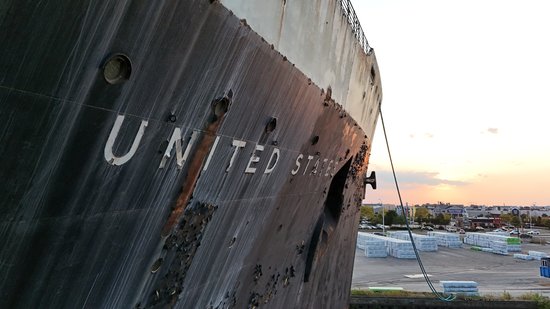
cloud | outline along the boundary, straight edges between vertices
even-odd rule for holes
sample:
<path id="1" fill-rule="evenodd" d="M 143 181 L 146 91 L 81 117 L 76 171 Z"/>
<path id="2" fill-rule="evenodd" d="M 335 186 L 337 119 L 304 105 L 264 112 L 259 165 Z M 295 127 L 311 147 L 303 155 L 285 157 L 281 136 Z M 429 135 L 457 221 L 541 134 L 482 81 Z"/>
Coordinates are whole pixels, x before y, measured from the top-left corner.
<path id="1" fill-rule="evenodd" d="M 486 130 L 490 133 L 494 134 L 498 134 L 498 128 L 489 128 Z"/>
<path id="2" fill-rule="evenodd" d="M 403 172 L 397 172 L 397 179 L 400 186 L 407 187 L 412 187 L 421 185 L 428 186 L 435 186 L 443 184 L 453 186 L 464 186 L 470 184 L 467 182 L 454 180 L 450 180 L 438 178 L 439 173 L 435 172 L 428 172 L 408 171 Z M 390 183 L 394 183 L 393 176 L 391 171 L 385 171 L 377 171 L 377 177 L 379 182 Z"/>
<path id="3" fill-rule="evenodd" d="M 422 135 L 423 134 L 419 134 L 420 137 L 422 137 L 422 136 L 426 138 L 433 138 L 434 136 L 434 134 L 427 132 Z M 410 133 L 409 136 L 409 138 L 414 139 L 416 136 L 416 134 L 412 133 Z"/>

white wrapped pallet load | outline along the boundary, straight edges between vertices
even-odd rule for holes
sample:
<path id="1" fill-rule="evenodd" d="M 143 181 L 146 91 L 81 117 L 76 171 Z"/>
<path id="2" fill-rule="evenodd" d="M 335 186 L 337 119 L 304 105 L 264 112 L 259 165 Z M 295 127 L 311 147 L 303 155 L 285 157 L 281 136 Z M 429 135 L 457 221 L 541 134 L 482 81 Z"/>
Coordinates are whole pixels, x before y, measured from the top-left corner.
<path id="1" fill-rule="evenodd" d="M 445 293 L 470 293 L 474 292 L 476 293 L 478 292 L 478 288 L 475 287 L 471 288 L 462 288 L 464 287 L 458 288 L 454 288 L 450 287 L 452 288 L 447 288 L 445 289 Z"/>
<path id="2" fill-rule="evenodd" d="M 495 234 L 487 233 L 467 233 L 464 239 L 464 243 L 484 248 L 488 248 L 492 250 L 481 250 L 487 252 L 492 252 L 498 254 L 506 255 L 510 252 L 521 252 L 521 246 L 519 238 L 512 237 Z"/>
<path id="3" fill-rule="evenodd" d="M 534 260 L 534 257 L 529 255 L 523 254 L 514 254 L 513 257 L 517 259 L 528 260 Z"/>
<path id="4" fill-rule="evenodd" d="M 507 246 L 508 245 L 504 242 L 500 241 L 492 241 L 490 244 L 493 253 L 503 255 L 508 255 Z"/>
<path id="5" fill-rule="evenodd" d="M 485 234 L 490 234 L 504 236 L 509 236 L 509 233 L 504 231 L 500 232 L 488 232 Z"/>
<path id="6" fill-rule="evenodd" d="M 437 251 L 438 249 L 437 239 L 435 237 L 423 235 L 412 233 L 413 239 L 415 243 L 416 248 L 420 251 Z M 410 236 L 408 231 L 395 231 L 387 233 L 390 237 L 403 240 L 410 240 Z"/>
<path id="7" fill-rule="evenodd" d="M 474 281 L 440 281 L 440 285 L 444 288 L 476 288 L 478 287 L 478 283 Z"/>
<path id="8" fill-rule="evenodd" d="M 541 258 L 548 257 L 550 257 L 550 255 L 548 253 L 536 251 L 528 251 L 529 256 L 531 256 L 535 259 L 537 260 L 541 260 Z"/>
<path id="9" fill-rule="evenodd" d="M 388 243 L 387 241 L 388 248 L 388 252 L 391 256 L 402 259 L 415 259 L 416 257 L 414 250 L 410 241 L 392 238 L 388 238 Z"/>
<path id="10" fill-rule="evenodd" d="M 443 246 L 451 248 L 460 248 L 462 247 L 462 243 L 460 239 L 459 234 L 443 232 L 430 231 L 429 233 L 428 231 L 428 236 L 435 237 L 439 246 Z"/>
<path id="11" fill-rule="evenodd" d="M 370 245 L 373 243 L 379 243 L 381 242 L 385 245 L 384 241 L 382 240 L 372 238 L 368 236 L 369 234 L 361 232 L 358 233 L 357 244 L 357 248 L 363 250 L 364 250 L 366 246 Z"/>
<path id="12" fill-rule="evenodd" d="M 380 242 L 376 242 L 376 240 L 383 241 L 387 249 L 386 253 L 396 258 L 409 259 L 415 259 L 416 257 L 414 250 L 410 241 L 398 239 L 360 232 L 358 234 L 358 238 L 357 245 L 359 249 L 365 250 L 365 254 L 372 254 L 374 255 L 380 253 L 379 247 L 373 248 L 375 246 L 380 246 Z M 371 257 L 376 257 L 374 256 L 368 256 Z"/>
<path id="13" fill-rule="evenodd" d="M 387 250 L 386 241 L 387 237 L 380 236 L 372 234 L 360 232 L 359 231 L 357 241 L 357 247 L 364 251 L 365 256 L 370 258 L 379 257 L 387 257 Z"/>
<path id="14" fill-rule="evenodd" d="M 387 252 L 385 246 L 383 247 L 366 247 L 364 251 L 365 256 L 369 258 L 376 258 L 387 257 Z"/>
<path id="15" fill-rule="evenodd" d="M 478 296 L 479 294 L 478 287 L 478 283 L 474 281 L 440 281 L 440 284 L 444 289 L 443 293 L 448 293 L 459 294 L 469 296 Z"/>

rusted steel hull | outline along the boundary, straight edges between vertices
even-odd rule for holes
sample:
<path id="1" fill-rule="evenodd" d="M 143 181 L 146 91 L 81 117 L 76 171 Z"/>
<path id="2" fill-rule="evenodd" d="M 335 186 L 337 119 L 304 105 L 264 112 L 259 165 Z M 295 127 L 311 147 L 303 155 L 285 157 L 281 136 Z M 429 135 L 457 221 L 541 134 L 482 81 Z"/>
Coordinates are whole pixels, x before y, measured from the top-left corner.
<path id="1" fill-rule="evenodd" d="M 2 35 L 0 39 L 0 145 L 0 308 L 129 308 L 133 307 L 220 308 L 266 307 L 279 308 L 343 308 L 348 304 L 360 202 L 363 197 L 365 175 L 376 116 L 366 125 L 358 125 L 354 117 L 331 98 L 331 90 L 317 85 L 245 23 L 221 4 L 208 1 L 45 1 L 35 2 L 7 1 L 0 10 Z M 377 112 L 378 99 L 372 95 L 364 109 Z"/>

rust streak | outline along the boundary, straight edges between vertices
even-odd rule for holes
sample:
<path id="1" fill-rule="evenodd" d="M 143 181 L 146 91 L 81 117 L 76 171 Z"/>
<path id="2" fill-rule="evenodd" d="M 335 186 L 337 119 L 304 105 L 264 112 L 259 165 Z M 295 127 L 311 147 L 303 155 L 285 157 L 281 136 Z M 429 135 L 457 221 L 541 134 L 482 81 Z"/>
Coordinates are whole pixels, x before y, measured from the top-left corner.
<path id="1" fill-rule="evenodd" d="M 208 124 L 204 132 L 199 138 L 197 149 L 192 156 L 192 159 L 189 165 L 188 174 L 182 187 L 182 191 L 176 202 L 176 206 L 172 211 L 162 231 L 162 236 L 165 237 L 169 235 L 176 224 L 180 221 L 181 217 L 184 212 L 186 207 L 190 200 L 200 174 L 202 167 L 216 138 L 216 133 L 222 123 L 224 116 L 220 115 L 214 122 Z"/>

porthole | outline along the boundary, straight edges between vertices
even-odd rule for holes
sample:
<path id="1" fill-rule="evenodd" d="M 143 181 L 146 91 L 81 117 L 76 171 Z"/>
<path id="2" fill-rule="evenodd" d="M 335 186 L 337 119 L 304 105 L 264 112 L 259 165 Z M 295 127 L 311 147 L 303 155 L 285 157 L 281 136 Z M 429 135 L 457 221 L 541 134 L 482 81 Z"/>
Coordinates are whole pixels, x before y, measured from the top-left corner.
<path id="1" fill-rule="evenodd" d="M 270 133 L 274 131 L 277 125 L 277 118 L 273 117 L 272 117 L 265 127 L 265 131 L 266 133 Z"/>
<path id="2" fill-rule="evenodd" d="M 319 136 L 314 136 L 311 140 L 311 145 L 315 145 L 317 144 L 319 140 Z"/>
<path id="3" fill-rule="evenodd" d="M 103 66 L 103 75 L 105 80 L 110 84 L 118 84 L 123 82 L 129 79 L 131 74 L 132 68 L 130 59 L 126 55 L 122 54 L 115 54 L 110 56 Z"/>

